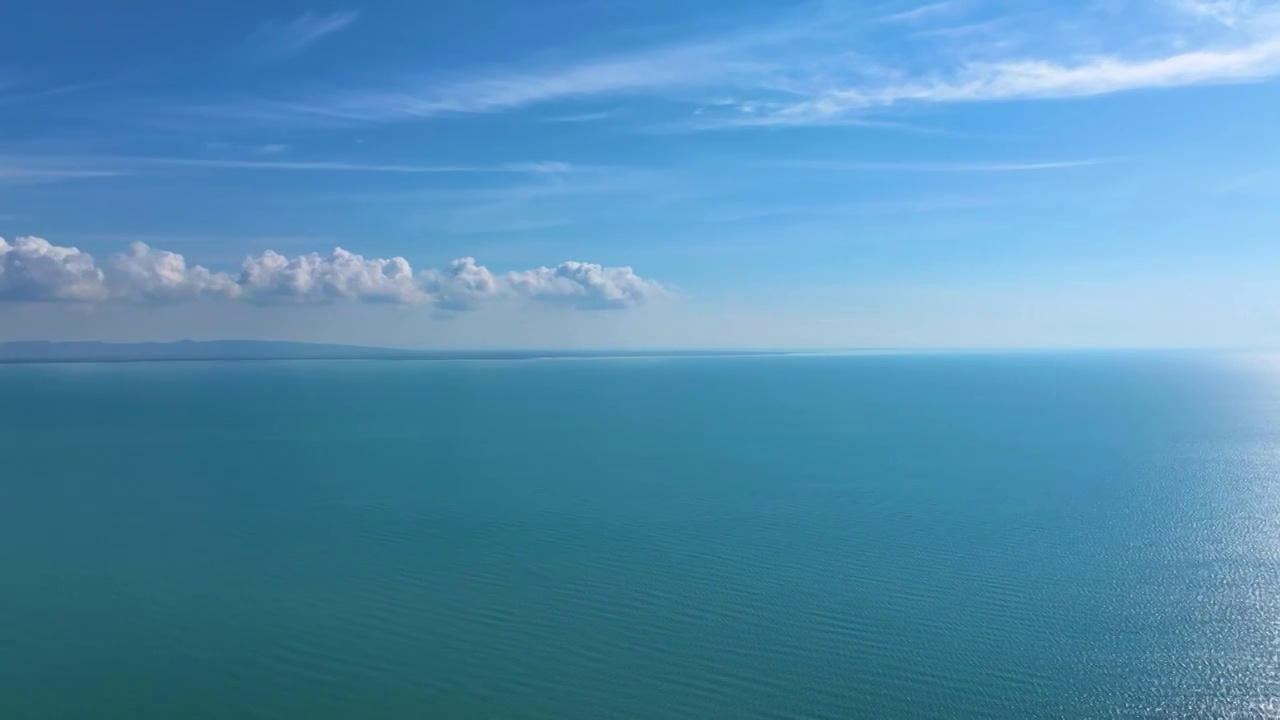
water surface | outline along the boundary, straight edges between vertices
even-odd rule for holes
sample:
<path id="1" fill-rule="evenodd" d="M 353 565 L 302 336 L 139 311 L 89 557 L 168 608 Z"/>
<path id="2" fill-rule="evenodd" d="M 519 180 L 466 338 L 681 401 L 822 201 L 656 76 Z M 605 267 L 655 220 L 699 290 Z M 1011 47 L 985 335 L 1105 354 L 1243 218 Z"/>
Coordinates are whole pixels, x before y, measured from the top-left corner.
<path id="1" fill-rule="evenodd" d="M 1264 358 L 1140 355 L 705 358 L 475 362 L 256 362 L 0 366 L 0 718 L 572 718 L 1268 717 L 1280 714 L 1280 366 Z"/>

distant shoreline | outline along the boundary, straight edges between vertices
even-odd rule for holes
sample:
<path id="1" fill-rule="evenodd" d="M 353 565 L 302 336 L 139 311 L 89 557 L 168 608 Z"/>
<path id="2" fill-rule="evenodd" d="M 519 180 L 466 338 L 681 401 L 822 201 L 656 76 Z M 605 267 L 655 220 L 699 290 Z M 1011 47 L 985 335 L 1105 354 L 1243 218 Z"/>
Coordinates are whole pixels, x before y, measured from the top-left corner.
<path id="1" fill-rule="evenodd" d="M 243 362 L 251 361 L 320 360 L 457 361 L 470 360 L 505 361 L 551 359 L 595 359 L 776 356 L 796 354 L 788 351 L 750 350 L 562 350 L 490 350 L 413 350 L 299 343 L 240 341 L 215 341 L 203 342 L 182 341 L 171 343 L 146 343 L 16 342 L 0 343 L 0 364 L 130 363 L 135 362 Z"/>
<path id="2" fill-rule="evenodd" d="M 17 341 L 0 343 L 0 365 L 171 362 L 227 362 L 319 360 L 357 361 L 497 361 L 695 358 L 918 355 L 925 356 L 1060 355 L 1167 354 L 1184 355 L 1253 353 L 1247 351 L 1228 349 L 1146 348 L 1111 349 L 1063 348 L 1022 349 L 1014 348 L 932 349 L 910 348 L 727 350 L 705 349 L 602 350 L 420 350 L 275 341 L 180 341 L 168 343 L 128 343 Z"/>

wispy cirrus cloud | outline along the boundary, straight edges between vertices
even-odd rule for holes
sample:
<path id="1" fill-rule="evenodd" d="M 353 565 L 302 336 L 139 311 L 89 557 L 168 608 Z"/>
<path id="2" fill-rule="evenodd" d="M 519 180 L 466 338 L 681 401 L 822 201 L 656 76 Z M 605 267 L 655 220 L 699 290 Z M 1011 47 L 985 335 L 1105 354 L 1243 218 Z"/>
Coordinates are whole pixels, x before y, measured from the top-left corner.
<path id="1" fill-rule="evenodd" d="M 965 3 L 960 0 L 943 0 L 939 2 L 934 2 L 891 13 L 874 19 L 875 22 L 890 23 L 914 23 L 933 18 L 958 12 L 962 9 Z"/>
<path id="2" fill-rule="evenodd" d="M 517 162 L 494 165 L 426 165 L 361 163 L 334 161 L 282 161 L 159 157 L 117 157 L 104 160 L 128 164 L 232 170 L 260 170 L 408 174 L 505 173 L 526 174 L 551 174 L 572 172 L 575 166 L 560 162 Z"/>
<path id="3" fill-rule="evenodd" d="M 117 177 L 126 173 L 120 170 L 70 167 L 35 167 L 18 164 L 14 165 L 7 164 L 0 158 L 0 184 L 29 184 L 55 182 L 66 180 Z"/>
<path id="4" fill-rule="evenodd" d="M 983 173 L 1024 172 L 1081 168 L 1114 163 L 1117 158 L 1094 158 L 1077 160 L 1030 162 L 977 162 L 943 163 L 883 162 L 823 160 L 806 161 L 802 160 L 771 162 L 769 166 L 830 171 L 932 173 Z"/>
<path id="5" fill-rule="evenodd" d="M 540 118 L 541 122 L 560 123 L 587 123 L 600 121 L 618 117 L 623 112 L 619 109 L 615 108 L 610 110 L 565 114 Z"/>
<path id="6" fill-rule="evenodd" d="M 116 80 L 116 78 L 49 85 L 41 85 L 33 78 L 12 70 L 0 68 L 0 107 L 46 99 L 106 85 Z"/>
<path id="7" fill-rule="evenodd" d="M 361 14 L 357 11 L 345 11 L 323 14 L 307 13 L 288 20 L 272 20 L 260 26 L 236 48 L 236 54 L 242 61 L 257 64 L 262 64 L 278 62 L 300 55 L 313 45 L 327 37 L 344 29 L 356 21 Z"/>
<path id="8" fill-rule="evenodd" d="M 1126 42 L 1105 39 L 1103 31 L 1089 32 L 1090 23 L 1101 24 L 1102 17 L 1070 17 L 1072 33 L 1036 41 L 1034 27 L 1020 26 L 1015 15 L 989 18 L 974 23 L 916 30 L 913 37 L 944 35 L 957 45 L 955 62 L 908 72 L 879 64 L 847 73 L 793 74 L 781 94 L 713 107 L 699 118 L 698 129 L 840 124 L 903 107 L 1080 98 L 1150 89 L 1259 82 L 1280 77 L 1280 4 L 1272 0 L 1171 0 L 1160 5 L 1165 12 L 1143 15 L 1142 29 L 1150 36 Z M 1019 50 L 1004 50 L 990 36 L 993 31 L 1018 39 L 1008 45 Z M 982 39 L 964 42 L 973 27 L 981 30 Z M 923 6 L 926 18 L 940 11 L 933 6 Z M 1043 45 L 1039 52 L 1025 50 Z"/>
<path id="9" fill-rule="evenodd" d="M 347 126 L 361 124 L 379 124 L 457 114 L 476 114 L 500 112 L 543 103 L 605 95 L 655 91 L 684 86 L 693 87 L 718 81 L 727 68 L 719 46 L 689 45 L 633 55 L 601 58 L 574 64 L 513 71 L 502 69 L 483 71 L 463 79 L 418 83 L 403 83 L 403 87 L 345 90 L 286 99 L 255 99 L 186 108 L 189 112 L 218 119 L 321 126 Z"/>
<path id="10" fill-rule="evenodd" d="M 148 167 L 163 167 L 234 171 L 240 170 L 382 174 L 520 174 L 553 175 L 570 173 L 583 168 L 562 162 L 550 161 L 515 162 L 492 165 L 438 165 L 366 163 L 342 161 L 307 161 L 228 159 L 151 156 L 115 156 L 103 155 L 65 156 L 48 155 L 44 156 L 0 156 L 0 182 L 8 176 L 16 180 L 45 178 L 102 177 L 140 172 Z"/>
<path id="11" fill-rule="evenodd" d="M 809 16 L 636 50 L 555 63 L 530 62 L 378 87 L 341 89 L 275 98 L 248 98 L 189 107 L 187 112 L 225 121 L 337 127 L 418 120 L 446 115 L 500 113 L 551 103 L 568 107 L 561 117 L 605 119 L 589 111 L 573 113 L 573 103 L 610 98 L 619 102 L 629 98 L 662 99 L 664 107 L 697 121 L 684 124 L 689 130 L 883 122 L 876 118 L 901 107 L 1078 98 L 1148 89 L 1253 82 L 1280 77 L 1280 3 L 1275 0 L 1163 0 L 1132 10 L 1102 12 L 1098 3 L 1064 6 L 1032 0 L 1017 6 L 949 0 L 921 5 L 878 16 L 845 7 L 844 12 L 815 11 Z"/>
<path id="12" fill-rule="evenodd" d="M 748 120 L 734 119 L 738 124 L 779 125 L 822 124 L 854 113 L 908 104 L 944 104 L 1089 97 L 1143 89 L 1155 89 L 1210 84 L 1228 84 L 1264 80 L 1280 75 L 1280 37 L 1228 50 L 1203 50 L 1141 60 L 1130 60 L 1102 55 L 1069 64 L 1034 59 L 966 65 L 950 77 L 925 78 L 902 84 L 839 87 L 815 92 L 812 97 L 793 102 L 771 104 Z"/>
<path id="13" fill-rule="evenodd" d="M 1254 0 L 1177 0 L 1176 5 L 1177 9 L 1190 14 L 1210 18 L 1229 27 L 1238 27 L 1255 19 L 1259 12 L 1261 6 Z"/>
<path id="14" fill-rule="evenodd" d="M 772 60 L 753 56 L 752 49 L 802 42 L 813 32 L 833 33 L 822 25 L 827 13 L 803 15 L 721 36 L 683 39 L 660 45 L 554 62 L 540 57 L 509 65 L 456 71 L 446 75 L 425 71 L 417 77 L 408 77 L 400 70 L 401 80 L 363 88 L 340 88 L 274 97 L 243 98 L 182 108 L 185 115 L 225 121 L 321 127 L 346 127 L 365 124 L 384 124 L 453 115 L 501 113 L 538 105 L 614 96 L 658 95 L 679 98 L 701 97 L 704 89 L 729 85 L 753 86 L 763 73 L 783 70 Z M 567 113 L 564 117 L 598 119 L 607 117 L 593 113 Z M 620 106 L 609 113 L 623 114 Z"/>

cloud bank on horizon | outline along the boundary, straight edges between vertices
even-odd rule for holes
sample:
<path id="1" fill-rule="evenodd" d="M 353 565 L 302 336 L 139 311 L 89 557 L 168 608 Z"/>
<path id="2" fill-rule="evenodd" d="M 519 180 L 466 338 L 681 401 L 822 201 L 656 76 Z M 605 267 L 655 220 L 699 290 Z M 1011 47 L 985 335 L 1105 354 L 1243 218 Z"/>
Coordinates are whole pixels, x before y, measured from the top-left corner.
<path id="1" fill-rule="evenodd" d="M 671 296 L 671 291 L 656 281 L 640 277 L 629 267 L 607 267 L 570 260 L 555 266 L 495 274 L 469 257 L 455 260 L 445 268 L 415 272 L 405 258 L 367 258 L 337 247 L 327 256 L 316 253 L 287 257 L 270 250 L 244 260 L 239 275 L 212 271 L 198 265 L 189 265 L 182 255 L 135 242 L 100 265 L 92 256 L 74 247 L 57 246 L 39 237 L 18 237 L 12 244 L 0 237 L 0 301 L 99 303 L 109 302 L 172 303 L 203 299 L 240 300 L 256 304 L 290 303 L 317 304 L 345 300 L 399 304 L 428 304 L 447 311 L 473 310 L 491 303 L 506 301 L 542 302 L 584 310 L 626 309 Z"/>

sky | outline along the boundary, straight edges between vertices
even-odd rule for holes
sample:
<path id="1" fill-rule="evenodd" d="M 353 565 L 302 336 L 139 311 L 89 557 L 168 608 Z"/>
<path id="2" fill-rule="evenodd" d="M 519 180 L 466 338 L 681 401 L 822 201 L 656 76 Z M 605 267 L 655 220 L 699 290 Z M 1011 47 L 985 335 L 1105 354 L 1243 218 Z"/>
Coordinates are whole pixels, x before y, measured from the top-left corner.
<path id="1" fill-rule="evenodd" d="M 0 18 L 0 340 L 276 339 L 432 348 L 934 348 L 1276 347 L 1280 345 L 1280 0 L 682 0 L 353 0 L 341 3 L 276 0 L 176 3 L 166 0 L 44 0 L 5 5 Z"/>

